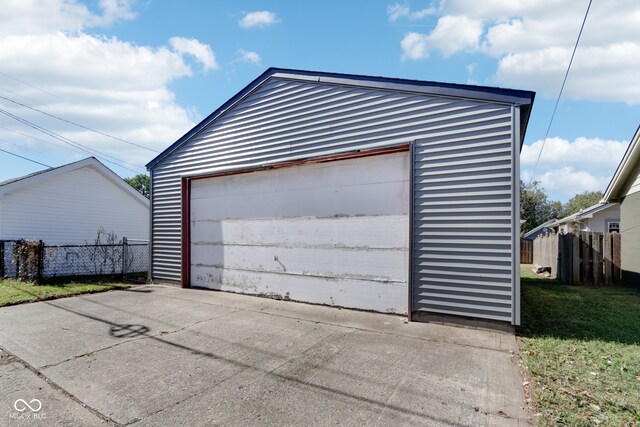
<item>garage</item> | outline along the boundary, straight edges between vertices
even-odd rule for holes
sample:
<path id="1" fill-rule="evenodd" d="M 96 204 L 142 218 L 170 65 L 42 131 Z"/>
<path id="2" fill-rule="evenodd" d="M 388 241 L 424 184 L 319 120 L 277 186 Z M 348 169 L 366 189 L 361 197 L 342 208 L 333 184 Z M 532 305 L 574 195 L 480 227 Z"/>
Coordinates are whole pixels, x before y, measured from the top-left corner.
<path id="1" fill-rule="evenodd" d="M 457 316 L 473 321 L 520 323 L 519 194 L 519 156 L 535 93 L 527 91 L 426 81 L 285 69 L 269 68 L 148 164 L 151 182 L 151 281 L 157 282 L 404 315 L 414 322 Z"/>
<path id="2" fill-rule="evenodd" d="M 408 299 L 409 246 L 410 168 L 409 156 L 406 150 L 390 154 L 370 153 L 345 159 L 326 159 L 322 162 L 304 163 L 274 169 L 195 179 L 190 182 L 190 286 L 385 312 L 406 314 Z"/>

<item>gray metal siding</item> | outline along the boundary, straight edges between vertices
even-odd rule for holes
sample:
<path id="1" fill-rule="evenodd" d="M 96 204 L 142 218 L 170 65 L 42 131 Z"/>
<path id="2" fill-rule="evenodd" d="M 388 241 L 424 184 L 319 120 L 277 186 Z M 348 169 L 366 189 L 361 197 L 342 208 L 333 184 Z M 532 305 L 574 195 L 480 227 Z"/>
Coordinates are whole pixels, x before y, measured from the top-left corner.
<path id="1" fill-rule="evenodd" d="M 152 173 L 153 191 L 153 279 L 180 280 L 180 178 L 271 164 L 305 158 L 415 142 L 415 264 L 414 309 L 511 321 L 512 290 L 513 164 L 513 113 L 510 105 L 386 90 L 355 87 L 272 77 L 185 144 L 155 166 Z"/>
<path id="2" fill-rule="evenodd" d="M 413 311 L 459 315 L 509 321 L 513 321 L 514 262 L 513 228 L 514 224 L 513 193 L 514 160 L 513 115 L 510 107 L 503 107 L 468 127 L 463 125 L 466 131 L 463 137 L 453 142 L 450 137 L 427 138 L 417 139 L 415 146 L 414 250 Z"/>

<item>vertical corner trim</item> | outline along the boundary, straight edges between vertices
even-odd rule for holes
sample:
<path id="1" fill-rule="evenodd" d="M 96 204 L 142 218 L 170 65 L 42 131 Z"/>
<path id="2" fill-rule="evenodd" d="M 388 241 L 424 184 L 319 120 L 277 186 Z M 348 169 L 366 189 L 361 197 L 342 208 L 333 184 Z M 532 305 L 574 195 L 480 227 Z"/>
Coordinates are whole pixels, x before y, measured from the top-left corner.
<path id="1" fill-rule="evenodd" d="M 190 266 L 191 262 L 190 251 L 190 204 L 191 182 L 190 178 L 183 177 L 181 185 L 181 286 L 184 288 L 190 288 Z"/>
<path id="2" fill-rule="evenodd" d="M 415 198 L 415 156 L 414 152 L 415 140 L 409 144 L 409 157 L 410 165 L 409 182 L 410 188 L 409 205 L 409 238 L 408 287 L 408 308 L 407 310 L 409 323 L 413 320 L 413 302 L 414 272 L 414 220 Z"/>
<path id="3" fill-rule="evenodd" d="M 513 198 L 513 219 L 514 223 L 513 238 L 513 254 L 512 258 L 513 266 L 513 279 L 512 324 L 516 326 L 520 326 L 521 308 L 521 293 L 520 270 L 520 262 L 521 258 L 520 249 L 520 231 L 521 227 L 520 222 L 520 148 L 521 144 L 520 121 L 520 107 L 512 106 L 513 134 L 513 187 L 514 191 Z"/>

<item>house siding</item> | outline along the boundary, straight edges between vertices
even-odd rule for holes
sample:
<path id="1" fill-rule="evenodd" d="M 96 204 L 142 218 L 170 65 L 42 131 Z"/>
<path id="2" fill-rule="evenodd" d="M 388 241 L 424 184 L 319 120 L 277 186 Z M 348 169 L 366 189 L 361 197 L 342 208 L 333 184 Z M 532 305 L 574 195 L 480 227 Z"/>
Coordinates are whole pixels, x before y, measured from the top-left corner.
<path id="1" fill-rule="evenodd" d="M 640 214 L 640 192 L 636 192 L 624 198 L 621 204 L 621 256 L 622 278 L 624 286 L 640 288 Z"/>
<path id="2" fill-rule="evenodd" d="M 42 240 L 50 244 L 63 244 L 93 242 L 96 237 L 98 227 L 102 226 L 108 232 L 113 231 L 121 238 L 148 239 L 149 231 L 149 219 L 148 208 L 93 168 L 85 167 L 44 180 L 6 193 L 2 199 L 2 216 L 0 236 L 4 239 L 29 239 Z"/>
<path id="3" fill-rule="evenodd" d="M 622 196 L 626 196 L 640 192 L 640 161 L 638 163 L 632 172 L 628 180 L 628 183 L 621 193 Z"/>
<path id="4" fill-rule="evenodd" d="M 605 210 L 595 213 L 592 218 L 588 219 L 588 225 L 589 231 L 600 232 L 608 233 L 608 221 L 620 221 L 620 206 L 621 205 L 617 204 Z"/>
<path id="5" fill-rule="evenodd" d="M 152 277 L 156 280 L 179 281 L 181 276 L 181 178 L 267 165 L 308 158 L 410 143 L 414 143 L 414 256 L 414 307 L 419 311 L 459 314 L 501 320 L 513 321 L 514 275 L 518 246 L 514 246 L 512 236 L 517 205 L 513 198 L 519 140 L 514 117 L 518 110 L 511 105 L 406 92 L 313 82 L 277 77 L 271 77 L 232 108 L 152 168 L 152 232 L 153 250 Z"/>

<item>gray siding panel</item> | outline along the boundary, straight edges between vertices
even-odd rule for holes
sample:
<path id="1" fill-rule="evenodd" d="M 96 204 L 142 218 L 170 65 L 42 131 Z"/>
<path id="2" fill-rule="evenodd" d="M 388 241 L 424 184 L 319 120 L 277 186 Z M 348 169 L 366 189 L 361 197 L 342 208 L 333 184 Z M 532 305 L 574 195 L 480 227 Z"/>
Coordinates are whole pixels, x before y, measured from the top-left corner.
<path id="1" fill-rule="evenodd" d="M 414 311 L 460 315 L 512 322 L 513 318 L 514 262 L 513 231 L 514 221 L 513 190 L 514 163 L 513 158 L 514 133 L 511 107 L 493 108 L 490 114 L 484 114 L 483 119 L 475 122 L 458 123 L 450 130 L 472 136 L 450 144 L 448 134 L 440 138 L 418 139 L 415 144 L 414 223 L 414 252 L 413 303 Z"/>
<path id="2" fill-rule="evenodd" d="M 153 279 L 180 280 L 180 177 L 201 175 L 365 149 L 415 142 L 414 223 L 414 310 L 455 314 L 511 321 L 512 282 L 513 172 L 513 113 L 510 105 L 379 89 L 368 89 L 332 84 L 271 77 L 224 114 L 153 168 Z"/>

